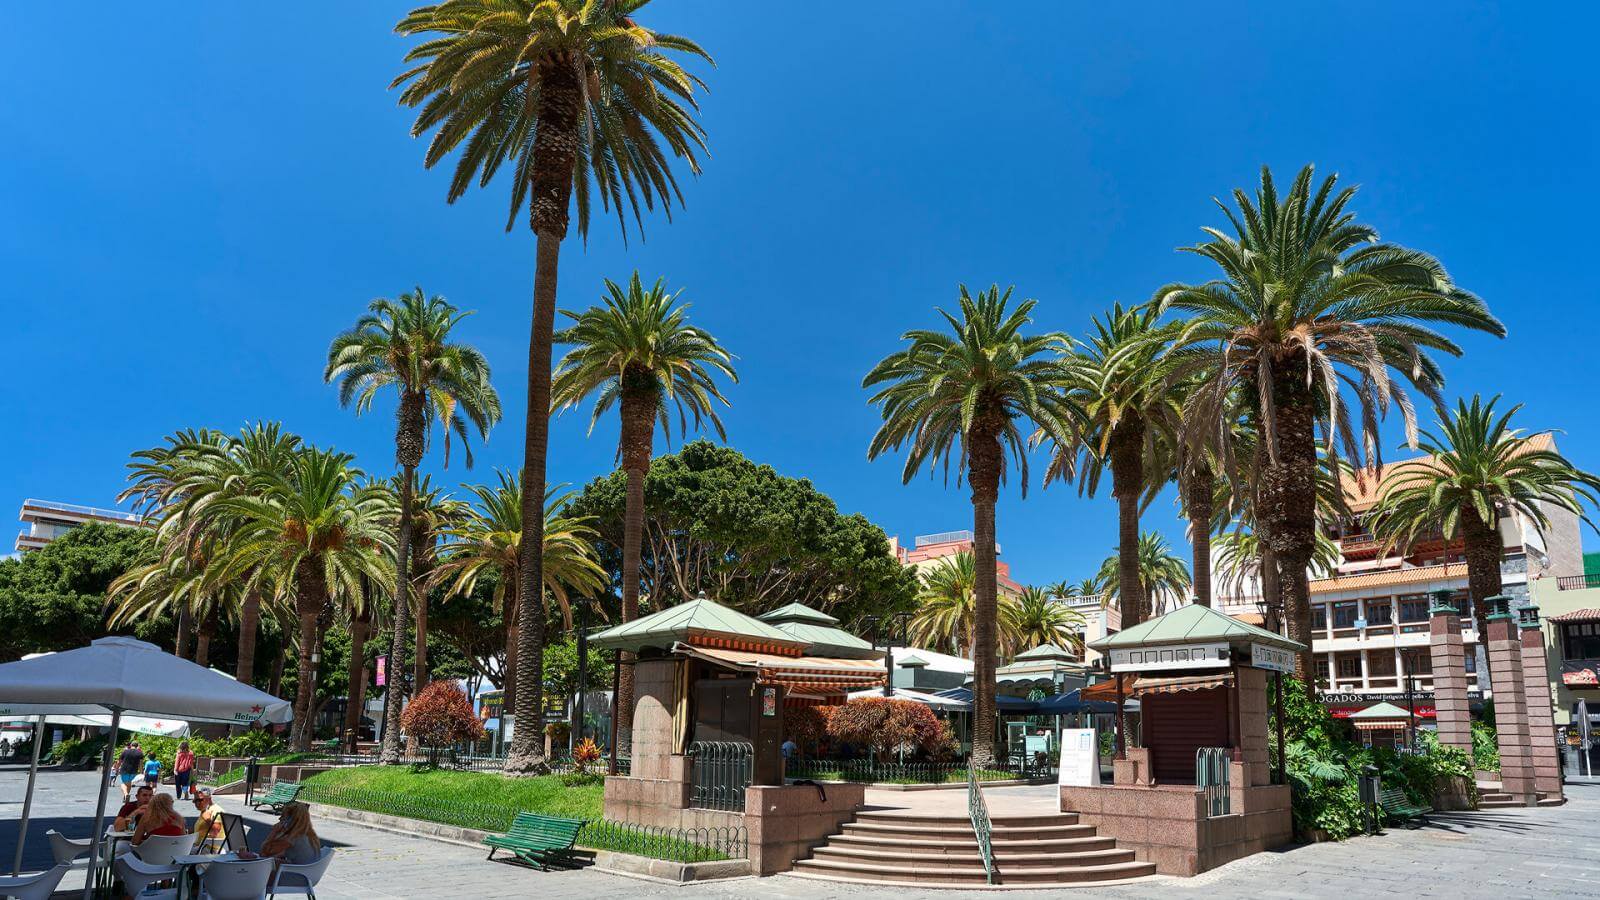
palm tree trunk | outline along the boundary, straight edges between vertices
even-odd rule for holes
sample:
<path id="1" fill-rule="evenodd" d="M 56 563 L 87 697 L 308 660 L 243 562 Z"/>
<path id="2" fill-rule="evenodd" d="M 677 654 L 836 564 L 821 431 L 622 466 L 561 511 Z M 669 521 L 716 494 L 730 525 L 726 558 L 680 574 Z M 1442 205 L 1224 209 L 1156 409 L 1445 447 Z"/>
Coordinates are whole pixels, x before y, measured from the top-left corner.
<path id="1" fill-rule="evenodd" d="M 626 488 L 622 572 L 621 622 L 625 623 L 638 618 L 645 503 L 644 488 L 653 451 L 655 399 L 653 394 L 647 395 L 625 389 L 621 402 L 622 425 L 619 450 L 626 477 Z M 622 653 L 615 710 L 622 711 L 617 727 L 618 748 L 631 748 L 631 725 L 633 705 L 633 653 Z"/>
<path id="2" fill-rule="evenodd" d="M 389 695 L 385 716 L 384 735 L 380 758 L 381 765 L 398 764 L 402 759 L 402 746 L 400 740 L 400 720 L 404 696 L 405 646 L 409 634 L 408 619 L 411 606 L 410 593 L 409 551 L 412 526 L 412 503 L 414 492 L 415 468 L 405 467 L 402 477 L 399 524 L 396 548 L 396 578 L 393 593 L 392 631 L 390 653 L 386 666 L 386 691 Z"/>
<path id="3" fill-rule="evenodd" d="M 1143 488 L 1143 466 L 1144 424 L 1137 416 L 1130 415 L 1123 418 L 1113 430 L 1109 443 L 1114 495 L 1118 505 L 1118 587 L 1121 609 L 1121 628 L 1126 629 L 1145 621 L 1148 600 L 1145 596 L 1138 555 L 1139 529 L 1139 505 Z"/>
<path id="4" fill-rule="evenodd" d="M 418 588 L 415 607 L 415 629 L 413 690 L 419 693 L 429 682 L 426 644 L 428 616 L 427 591 Z M 421 752 L 421 745 L 416 735 L 410 735 L 407 741 L 407 753 L 414 756 Z"/>
<path id="5" fill-rule="evenodd" d="M 218 625 L 217 611 L 213 608 L 207 612 L 197 631 L 197 635 L 194 662 L 198 665 L 204 667 L 209 665 L 210 646 L 214 638 Z"/>
<path id="6" fill-rule="evenodd" d="M 557 294 L 560 247 L 567 233 L 575 152 L 579 136 L 582 90 L 575 68 L 564 58 L 549 57 L 528 73 L 530 95 L 538 98 L 529 197 L 531 219 L 536 237 L 536 265 L 528 367 L 528 393 L 521 506 L 523 526 L 518 593 L 519 639 L 517 667 L 516 727 L 504 771 L 515 774 L 531 773 L 543 769 L 541 715 L 544 630 L 542 549 L 550 403 L 552 336 Z"/>
<path id="7" fill-rule="evenodd" d="M 1276 422 L 1275 433 L 1259 433 L 1262 448 L 1268 455 L 1262 474 L 1258 518 L 1267 524 L 1266 536 L 1277 558 L 1280 596 L 1290 638 L 1305 645 L 1300 657 L 1300 673 L 1309 690 L 1315 690 L 1308 568 L 1315 549 L 1317 465 L 1314 400 L 1304 378 L 1304 364 L 1291 361 L 1284 366 L 1287 373 L 1273 385 Z M 1277 449 L 1275 456 L 1269 450 L 1275 440 Z"/>
<path id="8" fill-rule="evenodd" d="M 1486 646 L 1487 632 L 1488 598 L 1503 594 L 1501 566 L 1503 555 L 1503 542 L 1496 523 L 1485 523 L 1474 507 L 1470 505 L 1463 508 L 1460 519 L 1468 571 L 1470 612 L 1476 627 L 1479 645 Z M 1490 689 L 1501 673 L 1480 672 L 1479 689 Z"/>
<path id="9" fill-rule="evenodd" d="M 503 684 L 502 711 L 513 711 L 515 707 L 517 681 L 515 675 L 516 671 L 519 636 L 515 621 L 513 618 L 505 633 L 506 638 L 505 662 L 502 675 Z"/>
<path id="10" fill-rule="evenodd" d="M 192 623 L 189 609 L 185 606 L 180 606 L 178 616 L 177 631 L 175 643 L 174 655 L 185 659 L 189 658 L 187 654 Z"/>
<path id="11" fill-rule="evenodd" d="M 365 646 L 371 613 L 365 610 L 351 619 L 351 646 L 347 680 L 348 685 L 343 729 L 340 737 L 350 753 L 355 751 L 356 736 L 359 729 L 366 682 L 365 673 Z M 366 586 L 363 582 L 363 593 L 366 594 Z"/>
<path id="12" fill-rule="evenodd" d="M 283 675 L 286 659 L 286 648 L 280 647 L 274 661 L 269 683 L 268 693 L 274 696 L 279 696 L 281 691 Z"/>
<path id="13" fill-rule="evenodd" d="M 1202 462 L 1192 468 L 1185 506 L 1190 522 L 1190 537 L 1192 549 L 1192 580 L 1196 603 L 1209 608 L 1212 604 L 1211 542 L 1211 522 L 1214 501 L 1215 479 L 1210 467 Z"/>
<path id="14" fill-rule="evenodd" d="M 319 623 L 327 592 L 320 569 L 308 560 L 296 578 L 299 634 L 297 673 L 297 691 L 294 705 L 295 717 L 291 740 L 291 749 L 298 752 L 309 751 L 314 728 L 312 718 L 316 673 L 314 657 L 318 643 Z"/>
<path id="15" fill-rule="evenodd" d="M 242 684 L 253 685 L 257 641 L 259 630 L 262 597 L 258 587 L 252 587 L 246 591 L 240 610 L 240 617 L 237 664 L 235 678 Z"/>
<path id="16" fill-rule="evenodd" d="M 996 535 L 996 508 L 1003 450 L 998 439 L 999 428 L 979 417 L 969 435 L 969 479 L 974 515 L 974 613 L 973 632 L 974 656 L 972 764 L 980 768 L 993 768 L 996 758 L 996 677 L 998 589 Z"/>

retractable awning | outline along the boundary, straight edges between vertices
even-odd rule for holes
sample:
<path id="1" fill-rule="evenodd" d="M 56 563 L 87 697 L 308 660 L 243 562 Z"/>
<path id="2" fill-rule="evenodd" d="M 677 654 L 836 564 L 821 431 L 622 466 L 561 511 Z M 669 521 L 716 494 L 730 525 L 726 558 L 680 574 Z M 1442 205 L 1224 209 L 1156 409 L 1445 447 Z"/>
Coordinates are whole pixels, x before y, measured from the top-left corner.
<path id="1" fill-rule="evenodd" d="M 674 653 L 731 668 L 753 672 L 760 683 L 780 685 L 807 693 L 841 693 L 883 685 L 886 671 L 881 660 L 820 657 L 791 657 L 761 652 L 697 646 L 677 642 L 672 649 Z"/>
<path id="2" fill-rule="evenodd" d="M 1234 680 L 1232 673 L 1167 677 L 1150 677 L 1141 675 L 1134 683 L 1129 693 L 1132 697 L 1155 693 L 1175 693 L 1204 690 L 1231 686 Z"/>

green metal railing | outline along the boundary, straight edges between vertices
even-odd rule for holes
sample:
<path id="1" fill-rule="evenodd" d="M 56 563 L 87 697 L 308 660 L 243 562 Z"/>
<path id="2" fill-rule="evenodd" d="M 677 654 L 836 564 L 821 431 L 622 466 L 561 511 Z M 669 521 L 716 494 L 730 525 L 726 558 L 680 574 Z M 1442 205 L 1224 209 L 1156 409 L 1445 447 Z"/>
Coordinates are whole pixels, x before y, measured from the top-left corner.
<path id="1" fill-rule="evenodd" d="M 790 758 L 785 765 L 785 774 L 787 778 L 861 783 L 908 784 L 958 784 L 967 779 L 972 770 L 969 765 L 962 763 L 910 762 L 882 762 L 872 759 L 864 759 Z M 1005 768 L 976 769 L 976 778 L 982 782 L 1012 780 L 1029 774 Z"/>
<path id="2" fill-rule="evenodd" d="M 1196 785 L 1203 790 L 1207 818 L 1229 815 L 1231 810 L 1230 781 L 1230 754 L 1227 748 L 1203 747 L 1196 750 Z"/>
<path id="3" fill-rule="evenodd" d="M 994 872 L 992 846 L 992 826 L 975 768 L 969 767 L 968 784 L 968 812 L 985 869 L 987 883 L 994 884 Z"/>
<path id="4" fill-rule="evenodd" d="M 690 805 L 697 808 L 742 812 L 745 808 L 745 793 L 753 778 L 754 746 L 747 742 L 699 741 L 690 743 L 687 754 L 692 760 L 691 795 Z"/>
<path id="5" fill-rule="evenodd" d="M 575 842 L 582 848 L 612 851 L 684 863 L 748 858 L 748 839 L 743 827 L 693 828 L 667 828 L 595 819 L 584 826 Z M 302 782 L 298 800 L 490 832 L 506 832 L 522 808 L 508 804 L 430 800 L 402 793 L 348 788 L 328 788 L 311 781 Z"/>

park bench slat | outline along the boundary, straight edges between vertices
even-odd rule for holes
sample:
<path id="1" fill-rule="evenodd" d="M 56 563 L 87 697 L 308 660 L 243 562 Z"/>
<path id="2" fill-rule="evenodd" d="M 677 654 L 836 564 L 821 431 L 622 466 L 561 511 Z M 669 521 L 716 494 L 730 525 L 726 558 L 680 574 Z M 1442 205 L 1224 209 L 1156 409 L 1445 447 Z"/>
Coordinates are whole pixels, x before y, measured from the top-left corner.
<path id="1" fill-rule="evenodd" d="M 1378 800 L 1386 816 L 1414 828 L 1413 822 L 1426 822 L 1428 813 L 1433 811 L 1431 807 L 1413 803 L 1400 788 L 1391 787 L 1380 790 Z"/>
<path id="2" fill-rule="evenodd" d="M 252 805 L 255 809 L 259 810 L 264 807 L 270 808 L 274 812 L 280 812 L 282 807 L 295 800 L 303 787 L 298 783 L 292 782 L 277 782 L 267 793 L 256 799 Z"/>
<path id="3" fill-rule="evenodd" d="M 491 848 L 488 858 L 492 859 L 496 849 L 507 849 L 519 858 L 544 870 L 548 870 L 548 863 L 565 860 L 570 857 L 578 834 L 586 823 L 580 820 L 523 812 L 517 814 L 506 834 L 486 836 L 482 841 Z"/>

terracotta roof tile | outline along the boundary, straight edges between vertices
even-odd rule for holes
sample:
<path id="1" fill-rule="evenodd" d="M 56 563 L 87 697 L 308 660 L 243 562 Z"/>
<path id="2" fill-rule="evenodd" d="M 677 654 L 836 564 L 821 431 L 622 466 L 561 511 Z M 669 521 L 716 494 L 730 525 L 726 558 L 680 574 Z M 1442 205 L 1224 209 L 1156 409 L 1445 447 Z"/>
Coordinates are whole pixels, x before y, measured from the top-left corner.
<path id="1" fill-rule="evenodd" d="M 1462 578 L 1466 578 L 1468 573 L 1466 563 L 1452 563 L 1445 565 L 1420 566 L 1314 579 L 1310 582 L 1310 591 L 1314 594 L 1365 588 L 1420 584 L 1431 581 Z"/>
<path id="2" fill-rule="evenodd" d="M 1583 608 L 1547 617 L 1546 621 L 1559 622 L 1577 622 L 1600 621 L 1600 608 Z"/>

